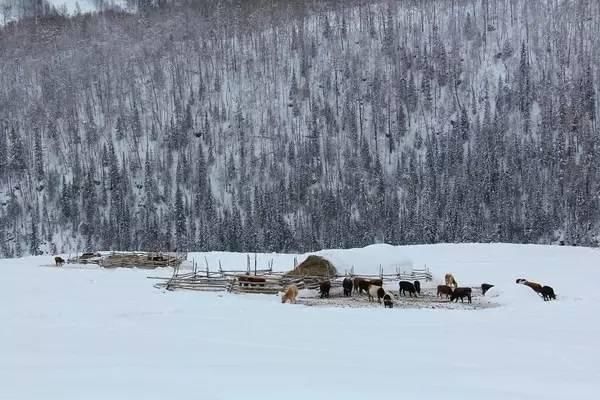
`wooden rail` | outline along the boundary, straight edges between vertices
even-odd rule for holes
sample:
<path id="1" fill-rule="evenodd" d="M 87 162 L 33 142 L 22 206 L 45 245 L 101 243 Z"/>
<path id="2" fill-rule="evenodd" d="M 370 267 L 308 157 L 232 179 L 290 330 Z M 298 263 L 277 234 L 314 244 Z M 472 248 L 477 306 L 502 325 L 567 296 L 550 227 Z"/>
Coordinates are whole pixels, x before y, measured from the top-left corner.
<path id="1" fill-rule="evenodd" d="M 320 283 L 326 278 L 322 276 L 286 276 L 281 272 L 273 272 L 271 267 L 267 269 L 254 269 L 255 275 L 242 270 L 224 270 L 219 266 L 218 271 L 210 271 L 207 264 L 206 270 L 196 270 L 186 273 L 179 274 L 179 268 L 175 268 L 170 278 L 152 276 L 148 279 L 155 279 L 165 281 L 155 284 L 155 287 L 171 290 L 180 289 L 204 291 L 227 291 L 237 293 L 252 293 L 275 294 L 281 291 L 290 284 L 294 284 L 300 289 L 319 289 Z M 352 274 L 343 276 L 339 275 L 329 277 L 331 288 L 342 288 L 342 280 L 346 277 L 353 278 L 357 276 L 373 279 L 381 279 L 385 282 L 404 280 L 421 280 L 432 281 L 432 275 L 428 269 L 414 270 L 410 272 L 398 272 L 394 274 L 384 274 L 372 275 L 366 274 L 356 275 Z"/>

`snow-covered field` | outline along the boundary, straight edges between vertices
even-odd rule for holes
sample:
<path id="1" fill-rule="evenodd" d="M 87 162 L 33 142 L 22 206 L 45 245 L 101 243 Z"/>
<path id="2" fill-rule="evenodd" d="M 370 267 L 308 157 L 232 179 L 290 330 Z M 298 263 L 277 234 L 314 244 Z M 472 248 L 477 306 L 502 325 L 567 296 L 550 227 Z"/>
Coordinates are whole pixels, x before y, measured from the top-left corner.
<path id="1" fill-rule="evenodd" d="M 396 247 L 376 245 L 361 249 L 318 252 L 331 259 L 342 272 L 353 265 L 356 272 L 392 272 L 397 265 L 421 267 L 428 265 L 438 282 L 446 272 L 453 272 L 461 285 L 476 286 L 484 282 L 498 285 L 489 294 L 503 306 L 479 310 L 407 309 L 316 307 L 282 304 L 277 296 L 160 291 L 145 276 L 170 275 L 170 271 L 77 269 L 69 265 L 62 269 L 38 266 L 51 263 L 49 256 L 0 261 L 0 399 L 7 399 L 289 399 L 372 399 L 381 397 L 411 399 L 596 399 L 600 384 L 600 317 L 600 251 L 595 249 L 542 246 L 468 244 Z M 196 253 L 189 258 L 226 268 L 246 267 L 246 254 Z M 545 303 L 528 288 L 514 283 L 519 276 L 553 286 L 559 301 Z M 259 255 L 261 264 L 273 258 L 275 269 L 290 270 L 294 255 Z"/>

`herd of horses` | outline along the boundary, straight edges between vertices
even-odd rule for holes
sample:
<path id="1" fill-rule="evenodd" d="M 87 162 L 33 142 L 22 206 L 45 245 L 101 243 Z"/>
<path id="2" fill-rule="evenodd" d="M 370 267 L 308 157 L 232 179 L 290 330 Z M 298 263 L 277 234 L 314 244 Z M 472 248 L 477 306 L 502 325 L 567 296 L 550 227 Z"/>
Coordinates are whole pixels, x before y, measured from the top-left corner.
<path id="1" fill-rule="evenodd" d="M 372 279 L 360 277 L 345 277 L 342 283 L 344 297 L 352 296 L 352 293 L 360 295 L 364 292 L 368 295 L 369 302 L 373 302 L 375 299 L 386 308 L 393 308 L 395 295 L 390 291 L 383 288 L 383 279 Z M 457 281 L 451 273 L 445 274 L 445 285 L 437 285 L 437 297 L 441 297 L 445 295 L 451 301 L 458 302 L 459 297 L 463 304 L 465 297 L 470 305 L 472 302 L 472 287 L 459 287 Z M 543 297 L 543 301 L 556 300 L 556 296 L 552 287 L 529 281 L 520 277 L 515 283 L 526 285 Z M 397 297 L 409 295 L 411 297 L 420 295 L 421 291 L 420 283 L 418 280 L 413 282 L 401 280 L 399 283 L 399 289 Z M 290 302 L 295 304 L 298 293 L 298 287 L 293 284 L 286 287 L 282 296 L 282 303 Z M 320 284 L 319 290 L 321 298 L 329 298 L 329 294 L 331 287 L 331 282 L 328 280 L 323 280 Z M 481 290 L 483 295 L 495 285 L 487 283 L 482 283 Z"/>
<path id="2" fill-rule="evenodd" d="M 346 277 L 342 282 L 344 296 L 349 297 L 355 294 L 367 293 L 370 303 L 376 298 L 379 303 L 383 302 L 385 308 L 393 308 L 393 300 L 395 296 L 390 292 L 384 289 L 382 279 L 372 279 L 360 277 Z M 468 287 L 459 287 L 457 281 L 451 273 L 446 273 L 445 278 L 445 285 L 437 285 L 437 297 L 445 296 L 452 301 L 458 302 L 459 297 L 463 303 L 466 297 L 468 302 L 472 304 L 472 289 Z M 529 287 L 542 297 L 544 301 L 556 300 L 556 294 L 551 286 L 545 285 L 522 278 L 518 278 L 515 282 Z M 413 282 L 401 280 L 399 284 L 398 296 L 406 296 L 406 292 L 411 297 L 420 295 L 421 291 L 420 282 L 417 280 Z M 286 287 L 282 296 L 282 303 L 289 301 L 295 304 L 298 293 L 298 287 L 293 284 Z M 240 285 L 265 284 L 265 277 L 243 276 L 239 277 Z M 328 298 L 332 283 L 327 279 L 319 283 L 320 298 Z M 483 282 L 481 289 L 483 295 L 495 285 Z M 57 255 L 54 259 L 57 266 L 62 266 L 66 261 L 61 257 Z"/>

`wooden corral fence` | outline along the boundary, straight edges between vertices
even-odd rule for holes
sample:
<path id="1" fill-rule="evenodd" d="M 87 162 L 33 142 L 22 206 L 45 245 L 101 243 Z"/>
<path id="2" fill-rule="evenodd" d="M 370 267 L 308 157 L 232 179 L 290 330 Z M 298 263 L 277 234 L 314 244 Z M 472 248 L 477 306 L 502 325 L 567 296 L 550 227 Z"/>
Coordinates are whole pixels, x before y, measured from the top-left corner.
<path id="1" fill-rule="evenodd" d="M 256 293 L 276 293 L 281 289 L 278 283 L 279 277 L 272 274 L 272 260 L 268 269 L 259 269 L 255 261 L 254 271 L 254 275 L 250 274 L 250 258 L 248 255 L 248 261 L 246 270 L 237 269 L 233 270 L 226 270 L 222 268 L 220 260 L 217 270 L 211 270 L 207 259 L 205 256 L 205 268 L 201 270 L 199 264 L 194 261 L 192 272 L 180 273 L 179 265 L 174 269 L 173 274 L 170 278 L 160 277 L 147 277 L 150 279 L 156 279 L 164 281 L 153 285 L 158 288 L 165 288 L 169 290 L 182 289 L 204 291 L 224 291 Z"/>
<path id="2" fill-rule="evenodd" d="M 379 274 L 375 275 L 371 274 L 355 274 L 353 266 L 350 270 L 346 270 L 346 275 L 352 277 L 358 276 L 360 277 L 377 279 L 377 278 L 381 279 L 385 282 L 404 280 L 414 281 L 416 280 L 433 281 L 433 276 L 428 267 L 420 268 L 412 268 L 411 271 L 403 271 L 400 267 L 396 267 L 396 273 L 383 273 L 383 268 L 380 264 L 379 270 Z"/>
<path id="3" fill-rule="evenodd" d="M 191 272 L 192 273 L 180 274 L 175 274 L 166 281 L 155 284 L 155 287 L 160 288 L 164 288 L 168 290 L 183 289 L 189 290 L 210 291 L 223 291 L 228 289 L 229 281 L 225 279 L 220 279 L 216 277 L 208 277 Z M 163 277 L 158 279 L 164 279 Z"/>
<path id="4" fill-rule="evenodd" d="M 399 280 L 412 280 L 410 281 L 418 280 L 433 281 L 433 276 L 429 269 L 425 266 L 424 268 L 420 269 L 413 268 L 410 272 L 407 272 L 398 270 L 397 275 Z"/>
<path id="5" fill-rule="evenodd" d="M 157 288 L 170 290 L 181 289 L 203 291 L 226 291 L 237 293 L 276 294 L 284 289 L 287 285 L 296 284 L 299 289 L 318 289 L 323 277 L 317 276 L 285 277 L 283 272 L 276 273 L 272 271 L 272 266 L 268 269 L 255 269 L 256 275 L 250 274 L 246 271 L 236 270 L 223 270 L 220 265 L 217 271 L 212 271 L 208 268 L 201 270 L 195 268 L 192 272 L 180 273 L 179 268 L 175 268 L 171 277 L 157 277 L 151 276 L 147 278 L 163 281 L 153 285 Z M 331 278 L 331 288 L 341 287 L 343 282 Z"/>
<path id="6" fill-rule="evenodd" d="M 325 277 L 321 276 L 290 276 L 283 272 L 273 272 L 273 259 L 268 264 L 268 268 L 258 268 L 257 260 L 255 254 L 253 266 L 248 254 L 246 269 L 223 269 L 220 260 L 217 269 L 211 270 L 207 259 L 205 256 L 203 268 L 194 260 L 192 272 L 180 273 L 179 266 L 175 266 L 173 274 L 170 278 L 162 277 L 147 277 L 164 281 L 154 285 L 158 288 L 165 288 L 169 290 L 182 289 L 204 291 L 226 291 L 237 293 L 275 294 L 281 291 L 290 284 L 294 284 L 300 289 L 319 289 L 320 282 L 324 279 L 330 279 L 331 288 L 341 288 L 343 278 L 347 276 L 359 276 L 367 278 L 380 278 L 386 282 L 402 280 L 421 280 L 432 281 L 432 275 L 428 268 L 415 269 L 405 272 L 396 267 L 396 273 L 384 274 L 382 265 L 378 275 L 354 274 L 354 268 L 342 275 Z"/>
<path id="7" fill-rule="evenodd" d="M 281 281 L 281 277 L 274 275 L 237 275 L 232 278 L 230 282 L 229 292 L 240 293 L 249 293 L 272 294 L 276 294 L 282 290 Z"/>

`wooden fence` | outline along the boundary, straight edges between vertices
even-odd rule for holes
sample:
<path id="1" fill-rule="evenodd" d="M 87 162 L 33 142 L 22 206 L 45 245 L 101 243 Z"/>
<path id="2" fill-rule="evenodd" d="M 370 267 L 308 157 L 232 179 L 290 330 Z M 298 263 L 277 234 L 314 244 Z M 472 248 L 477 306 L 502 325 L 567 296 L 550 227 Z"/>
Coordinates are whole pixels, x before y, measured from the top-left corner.
<path id="1" fill-rule="evenodd" d="M 199 264 L 194 261 L 192 273 L 180 273 L 178 265 L 174 267 L 173 274 L 170 278 L 160 277 L 148 277 L 152 279 L 163 280 L 154 287 L 170 290 L 180 289 L 204 291 L 227 291 L 235 293 L 252 293 L 275 294 L 281 291 L 290 284 L 294 284 L 300 289 L 318 289 L 323 276 L 286 276 L 284 272 L 273 272 L 273 259 L 269 263 L 268 268 L 258 268 L 256 256 L 255 255 L 253 269 L 251 263 L 250 256 L 248 256 L 246 269 L 236 269 L 226 270 L 222 268 L 220 261 L 217 270 L 211 270 L 205 256 L 205 269 L 201 269 Z M 396 273 L 383 274 L 383 266 L 380 266 L 379 275 L 355 274 L 353 268 L 344 275 L 330 276 L 331 288 L 340 288 L 344 277 L 353 277 L 357 276 L 374 279 L 379 278 L 386 282 L 402 280 L 419 280 L 432 281 L 432 275 L 428 268 L 416 269 L 406 272 L 396 268 Z"/>
<path id="2" fill-rule="evenodd" d="M 381 279 L 385 282 L 403 280 L 407 280 L 412 281 L 417 280 L 432 281 L 433 279 L 432 273 L 430 271 L 426 266 L 421 269 L 413 268 L 409 271 L 404 271 L 397 267 L 395 273 L 383 273 L 383 268 L 380 264 L 379 274 L 355 274 L 353 266 L 350 270 L 346 270 L 346 276 L 355 277 L 355 276 L 374 279 Z"/>
<path id="3" fill-rule="evenodd" d="M 147 278 L 163 281 L 153 285 L 157 288 L 170 290 L 181 289 L 203 291 L 227 291 L 235 293 L 247 293 L 276 294 L 281 291 L 290 284 L 295 284 L 300 289 L 318 289 L 320 282 L 323 278 L 314 276 L 294 277 L 285 277 L 279 274 L 269 274 L 258 276 L 243 274 L 228 274 L 214 273 L 203 271 L 199 271 L 180 274 L 176 269 L 171 277 L 157 277 L 151 276 Z M 342 280 L 331 280 L 331 288 L 342 287 Z M 250 282 L 248 278 L 255 280 Z"/>

